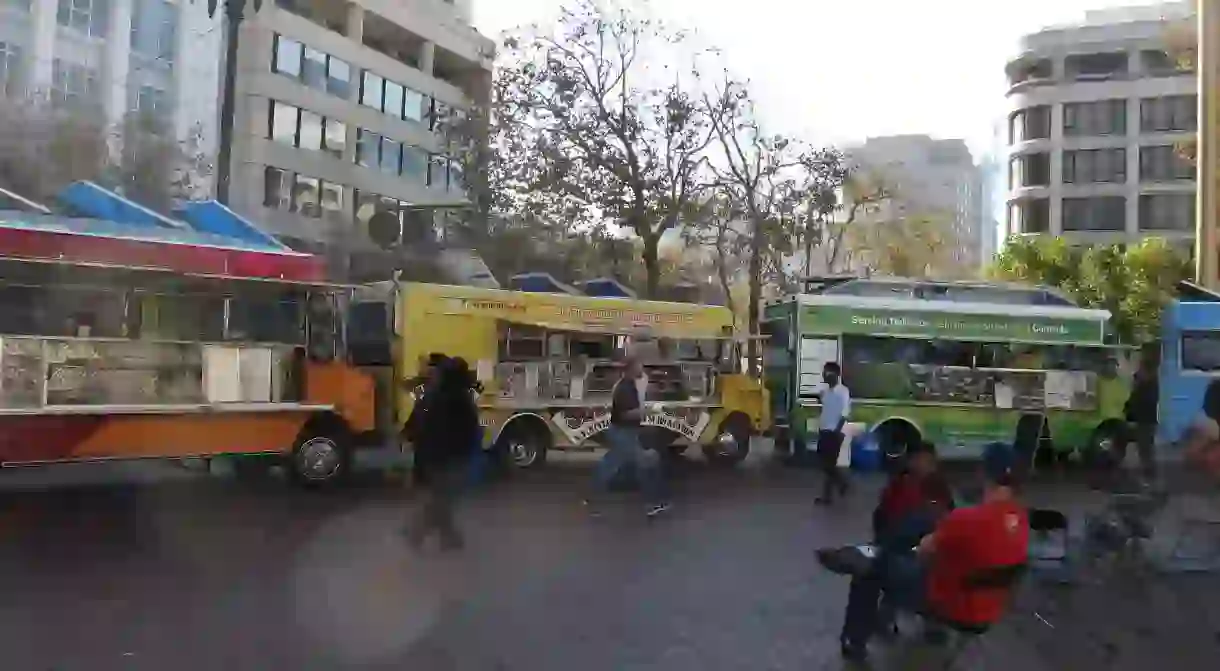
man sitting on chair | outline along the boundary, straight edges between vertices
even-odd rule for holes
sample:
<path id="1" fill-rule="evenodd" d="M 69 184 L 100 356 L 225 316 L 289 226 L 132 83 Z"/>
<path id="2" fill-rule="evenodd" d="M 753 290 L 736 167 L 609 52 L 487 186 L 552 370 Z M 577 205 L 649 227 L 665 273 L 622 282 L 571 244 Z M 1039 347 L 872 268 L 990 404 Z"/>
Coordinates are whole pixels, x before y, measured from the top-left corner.
<path id="1" fill-rule="evenodd" d="M 841 647 L 844 658 L 860 660 L 867 656 L 867 642 L 879 627 L 876 595 L 883 591 L 897 608 L 923 614 L 929 618 L 956 628 L 981 631 L 998 621 L 1006 611 L 1012 587 L 1011 582 L 983 577 L 1004 572 L 1017 573 L 1027 562 L 1029 538 L 1028 513 L 1017 500 L 1015 474 L 1019 459 L 1011 446 L 994 442 L 985 448 L 981 466 L 985 480 L 982 501 L 979 505 L 955 509 L 937 523 L 933 532 L 923 538 L 914 554 L 907 556 L 880 556 L 876 573 L 852 589 L 875 589 L 874 598 L 858 598 L 847 609 L 841 637 Z"/>

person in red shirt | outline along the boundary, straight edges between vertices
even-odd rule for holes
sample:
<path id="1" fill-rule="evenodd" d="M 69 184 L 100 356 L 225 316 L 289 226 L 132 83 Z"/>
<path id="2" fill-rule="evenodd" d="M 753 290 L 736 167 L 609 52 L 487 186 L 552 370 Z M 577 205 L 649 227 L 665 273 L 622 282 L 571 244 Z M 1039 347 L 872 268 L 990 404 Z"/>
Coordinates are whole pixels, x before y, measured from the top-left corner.
<path id="1" fill-rule="evenodd" d="M 908 451 L 904 470 L 892 478 L 883 491 L 873 517 L 874 536 L 881 542 L 887 531 L 904 522 L 913 514 L 919 514 L 931 509 L 936 512 L 952 510 L 954 506 L 952 491 L 938 469 L 935 446 L 931 442 L 925 441 Z"/>
<path id="2" fill-rule="evenodd" d="M 982 464 L 985 481 L 983 499 L 979 505 L 955 510 L 940 520 L 933 532 L 922 539 L 914 556 L 886 557 L 883 549 L 876 574 L 865 581 L 865 587 L 884 593 L 898 606 L 959 626 L 978 627 L 990 625 L 1000 619 L 1008 607 L 1010 587 L 972 585 L 972 578 L 986 571 L 1019 566 L 1026 563 L 1028 555 L 1029 529 L 1027 512 L 1017 499 L 1015 488 L 1018 456 L 1010 445 L 994 443 L 985 447 Z M 856 609 L 850 601 L 841 637 L 842 654 L 849 659 L 861 659 L 867 656 L 867 642 L 878 626 L 876 600 L 859 599 Z"/>

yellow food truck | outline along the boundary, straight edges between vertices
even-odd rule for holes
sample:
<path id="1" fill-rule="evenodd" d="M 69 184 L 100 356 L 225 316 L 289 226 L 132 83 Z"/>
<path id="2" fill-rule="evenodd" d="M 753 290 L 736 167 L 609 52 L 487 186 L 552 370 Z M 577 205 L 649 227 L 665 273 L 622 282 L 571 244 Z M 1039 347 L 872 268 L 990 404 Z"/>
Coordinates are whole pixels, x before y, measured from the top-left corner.
<path id="1" fill-rule="evenodd" d="M 347 335 L 352 362 L 373 374 L 380 389 L 397 388 L 394 417 L 381 420 L 401 427 L 412 410 L 416 394 L 411 392 L 430 352 L 465 358 L 483 386 L 479 401 L 487 450 L 521 469 L 541 465 L 552 449 L 594 449 L 608 424 L 611 391 L 620 374 L 616 360 L 628 350 L 642 361 L 648 380 L 644 423 L 650 445 L 681 451 L 698 444 L 711 462 L 736 465 L 748 454 L 751 437 L 769 427 L 768 403 L 762 383 L 739 372 L 739 351 L 730 311 L 725 307 L 567 294 L 539 293 L 461 286 L 385 282 L 357 290 L 349 312 Z"/>

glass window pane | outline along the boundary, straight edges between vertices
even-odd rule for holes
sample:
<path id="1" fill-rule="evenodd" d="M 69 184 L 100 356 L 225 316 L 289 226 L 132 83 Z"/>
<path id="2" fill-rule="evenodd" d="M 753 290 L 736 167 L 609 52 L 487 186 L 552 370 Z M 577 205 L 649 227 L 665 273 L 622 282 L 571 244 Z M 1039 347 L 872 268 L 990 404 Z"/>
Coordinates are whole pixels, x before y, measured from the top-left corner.
<path id="1" fill-rule="evenodd" d="M 301 73 L 301 63 L 303 47 L 300 43 L 282 36 L 277 36 L 274 66 L 274 71 L 293 77 L 299 77 Z"/>
<path id="2" fill-rule="evenodd" d="M 426 152 L 416 147 L 404 145 L 403 149 L 402 168 L 402 174 L 412 179 L 417 181 L 421 184 L 426 185 L 428 180 L 428 164 L 429 158 Z"/>
<path id="3" fill-rule="evenodd" d="M 341 158 L 345 149 L 346 143 L 346 124 L 334 119 L 327 119 L 325 123 L 325 150 L 333 155 L 337 158 Z"/>
<path id="4" fill-rule="evenodd" d="M 381 171 L 391 174 L 399 175 L 402 149 L 402 144 L 387 138 L 382 138 L 380 161 Z"/>
<path id="5" fill-rule="evenodd" d="M 304 52 L 303 78 L 307 86 L 321 90 L 326 90 L 327 84 L 327 75 L 326 54 L 313 48 L 305 47 Z"/>
<path id="6" fill-rule="evenodd" d="M 427 116 L 430 99 L 417 91 L 408 88 L 404 90 L 404 105 L 403 118 L 415 121 L 423 121 Z"/>
<path id="7" fill-rule="evenodd" d="M 447 189 L 449 176 L 448 161 L 447 157 L 440 155 L 434 155 L 432 158 L 430 171 L 429 186 L 441 189 Z"/>
<path id="8" fill-rule="evenodd" d="M 264 199 L 264 206 L 275 209 L 289 210 L 291 206 L 291 172 L 268 166 L 265 170 Z"/>
<path id="9" fill-rule="evenodd" d="M 402 118 L 403 100 L 403 87 L 396 83 L 387 80 L 385 83 L 383 105 L 383 112 L 388 115 L 398 118 Z"/>
<path id="10" fill-rule="evenodd" d="M 372 168 L 378 166 L 378 157 L 381 138 L 378 134 L 370 132 L 361 128 L 358 132 L 358 140 L 356 162 L 362 166 Z"/>
<path id="11" fill-rule="evenodd" d="M 382 78 L 366 70 L 363 75 L 361 98 L 362 104 L 380 111 L 382 108 L 382 90 L 383 82 Z"/>
<path id="12" fill-rule="evenodd" d="M 316 218 L 320 216 L 319 195 L 320 184 L 317 178 L 298 174 L 295 178 L 294 189 L 294 210 L 303 216 Z"/>
<path id="13" fill-rule="evenodd" d="M 355 193 L 354 218 L 358 223 L 366 225 L 369 219 L 376 211 L 381 198 L 378 195 L 370 192 L 357 190 Z"/>
<path id="14" fill-rule="evenodd" d="M 321 209 L 324 217 L 337 219 L 343 217 L 343 189 L 342 185 L 336 183 L 324 181 L 321 186 Z"/>
<path id="15" fill-rule="evenodd" d="M 327 91 L 332 94 L 345 99 L 348 97 L 350 88 L 351 74 L 351 68 L 345 61 L 331 56 L 328 62 L 328 70 Z"/>
<path id="16" fill-rule="evenodd" d="M 272 107 L 270 136 L 274 141 L 294 146 L 296 145 L 296 137 L 298 113 L 298 108 L 279 102 L 273 102 Z"/>
<path id="17" fill-rule="evenodd" d="M 322 117 L 314 113 L 302 109 L 300 116 L 299 145 L 302 149 L 319 150 L 322 148 Z"/>

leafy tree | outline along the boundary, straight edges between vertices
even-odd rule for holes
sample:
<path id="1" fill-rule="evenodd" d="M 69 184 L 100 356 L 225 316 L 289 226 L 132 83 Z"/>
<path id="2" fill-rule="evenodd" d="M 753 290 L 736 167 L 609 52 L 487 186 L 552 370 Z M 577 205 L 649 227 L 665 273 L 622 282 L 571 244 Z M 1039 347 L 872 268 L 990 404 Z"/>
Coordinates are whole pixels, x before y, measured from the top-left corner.
<path id="1" fill-rule="evenodd" d="M 885 221 L 862 222 L 853 227 L 850 241 L 857 264 L 869 273 L 902 277 L 951 279 L 966 274 L 953 257 L 954 239 L 950 224 L 945 216 L 936 214 L 916 214 Z"/>
<path id="2" fill-rule="evenodd" d="M 501 156 L 514 201 L 526 210 L 565 227 L 592 230 L 613 225 L 639 237 L 645 274 L 645 295 L 654 296 L 660 284 L 659 244 L 663 235 L 676 227 L 700 194 L 699 174 L 704 152 L 713 137 L 710 123 L 667 56 L 685 37 L 654 20 L 637 17 L 622 9 L 606 9 L 593 0 L 581 0 L 562 12 L 554 32 L 522 31 L 505 39 L 496 75 L 498 139 L 513 143 L 514 152 Z"/>
<path id="3" fill-rule="evenodd" d="M 1072 246 L 1059 237 L 1015 237 L 1010 239 L 991 270 L 994 277 L 1061 289 L 1083 306 L 1110 310 L 1115 333 L 1121 341 L 1134 344 L 1146 342 L 1157 337 L 1161 310 L 1173 294 L 1177 283 L 1191 275 L 1190 261 L 1161 238 L 1149 238 L 1125 248 L 1115 245 L 1105 245 L 1081 248 Z"/>

